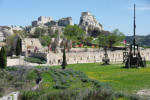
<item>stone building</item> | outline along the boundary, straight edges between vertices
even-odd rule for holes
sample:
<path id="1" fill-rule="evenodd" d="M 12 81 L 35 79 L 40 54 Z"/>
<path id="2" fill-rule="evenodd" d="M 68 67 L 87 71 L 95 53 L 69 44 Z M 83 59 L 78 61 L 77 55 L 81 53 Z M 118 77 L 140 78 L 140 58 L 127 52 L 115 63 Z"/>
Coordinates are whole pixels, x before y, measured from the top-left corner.
<path id="1" fill-rule="evenodd" d="M 37 21 L 33 21 L 32 24 L 33 27 L 39 26 L 43 26 L 47 23 L 53 20 L 52 17 L 47 16 L 49 17 L 44 16 L 40 16 Z"/>
<path id="2" fill-rule="evenodd" d="M 49 27 L 54 26 L 64 26 L 64 27 L 68 25 L 73 25 L 72 20 L 72 18 L 70 17 L 63 18 L 58 20 L 58 21 L 53 20 L 52 17 L 47 16 L 49 17 L 44 16 L 40 16 L 37 21 L 33 21 L 32 23 L 32 27 L 43 26 L 51 26 Z"/>
<path id="3" fill-rule="evenodd" d="M 73 17 L 66 17 L 68 18 L 63 18 L 59 20 L 58 21 L 58 26 L 62 26 L 73 25 L 72 18 Z"/>

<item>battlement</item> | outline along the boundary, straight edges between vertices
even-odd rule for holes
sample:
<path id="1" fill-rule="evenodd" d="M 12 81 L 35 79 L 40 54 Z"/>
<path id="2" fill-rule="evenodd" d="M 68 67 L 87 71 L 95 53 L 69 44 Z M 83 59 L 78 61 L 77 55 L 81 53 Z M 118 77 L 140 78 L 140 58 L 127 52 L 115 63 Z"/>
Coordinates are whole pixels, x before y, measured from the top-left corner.
<path id="1" fill-rule="evenodd" d="M 82 12 L 82 16 L 88 16 L 92 14 L 89 12 Z"/>
<path id="2" fill-rule="evenodd" d="M 53 21 L 52 17 L 46 16 L 40 16 L 38 19 L 38 21 L 47 22 L 51 21 L 52 19 Z"/>

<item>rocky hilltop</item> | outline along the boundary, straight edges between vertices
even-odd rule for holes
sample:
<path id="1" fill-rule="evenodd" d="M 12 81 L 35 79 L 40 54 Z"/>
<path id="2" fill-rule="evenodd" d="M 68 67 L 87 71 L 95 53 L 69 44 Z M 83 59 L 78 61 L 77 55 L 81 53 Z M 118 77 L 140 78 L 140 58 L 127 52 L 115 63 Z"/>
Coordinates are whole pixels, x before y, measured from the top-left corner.
<path id="1" fill-rule="evenodd" d="M 100 32 L 104 29 L 103 28 L 101 24 L 96 20 L 95 15 L 94 17 L 91 13 L 87 12 L 82 12 L 82 14 L 80 18 L 79 26 L 86 31 L 87 34 L 91 36 L 95 36 Z"/>
<path id="2" fill-rule="evenodd" d="M 62 19 L 57 20 L 53 20 L 53 18 L 49 16 L 41 16 L 39 17 L 38 18 L 38 19 L 32 22 L 31 26 L 25 27 L 23 27 L 19 28 L 21 27 L 11 26 L 12 27 L 4 26 L 0 26 L 0 41 L 3 41 L 4 40 L 6 36 L 12 35 L 14 30 L 21 30 L 25 29 L 28 32 L 33 35 L 35 31 L 36 28 L 39 27 L 47 29 L 48 30 L 49 28 L 51 32 L 49 33 L 53 34 L 57 33 L 54 31 L 58 30 L 59 34 L 63 33 L 64 28 L 68 25 L 74 25 L 72 19 L 72 17 L 60 18 Z M 80 20 L 78 26 L 84 30 L 85 30 L 85 31 L 88 37 L 89 36 L 94 36 L 94 37 L 98 35 L 99 35 L 100 32 L 103 31 L 103 27 L 102 26 L 91 13 L 87 12 L 82 12 L 81 15 Z M 47 35 L 48 31 L 47 33 L 44 34 Z"/>
<path id="3" fill-rule="evenodd" d="M 5 39 L 6 37 L 11 35 L 14 34 L 13 30 L 22 30 L 22 28 L 14 26 L 9 27 L 7 26 L 0 26 L 0 41 L 6 40 Z"/>
<path id="4" fill-rule="evenodd" d="M 53 20 L 53 18 L 51 17 L 40 16 L 38 19 L 38 20 L 32 22 L 32 23 L 31 33 L 34 33 L 35 27 L 50 27 L 54 33 L 55 30 L 59 30 L 62 34 L 64 28 L 68 25 L 74 25 L 72 19 L 72 17 L 70 17 L 62 18 L 57 21 Z M 87 12 L 82 12 L 81 15 L 80 20 L 78 25 L 84 30 L 85 30 L 86 34 L 90 36 L 95 36 L 100 33 L 103 29 L 102 25 L 96 20 L 95 15 L 94 17 L 91 13 Z"/>

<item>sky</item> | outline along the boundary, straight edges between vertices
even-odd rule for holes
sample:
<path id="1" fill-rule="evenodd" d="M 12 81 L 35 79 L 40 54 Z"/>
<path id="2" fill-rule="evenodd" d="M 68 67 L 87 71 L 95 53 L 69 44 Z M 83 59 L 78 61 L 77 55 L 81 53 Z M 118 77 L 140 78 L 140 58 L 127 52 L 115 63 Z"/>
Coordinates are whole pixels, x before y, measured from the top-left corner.
<path id="1" fill-rule="evenodd" d="M 134 2 L 136 5 L 136 34 L 139 35 L 146 35 L 150 34 L 150 0 L 0 0 L 0 26 L 4 26 L 5 25 L 9 26 L 11 25 L 22 26 L 26 26 L 31 25 L 32 21 L 37 19 L 40 16 L 52 16 L 54 20 L 57 20 L 64 17 L 72 17 L 75 24 L 79 24 L 81 13 L 86 11 L 90 12 L 95 16 L 99 23 L 103 25 L 104 30 L 112 31 L 116 29 L 118 29 L 126 35 L 132 35 L 133 33 L 133 8 Z"/>

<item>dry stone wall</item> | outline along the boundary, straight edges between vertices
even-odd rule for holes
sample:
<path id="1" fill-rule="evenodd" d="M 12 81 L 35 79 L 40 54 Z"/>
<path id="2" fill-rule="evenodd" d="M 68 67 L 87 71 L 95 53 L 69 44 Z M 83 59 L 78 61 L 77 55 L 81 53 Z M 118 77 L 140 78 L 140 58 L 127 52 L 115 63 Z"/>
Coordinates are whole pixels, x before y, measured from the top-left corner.
<path id="1" fill-rule="evenodd" d="M 85 63 L 89 63 L 102 62 L 102 58 L 104 57 L 104 52 L 102 51 L 98 51 L 100 52 L 78 52 L 66 53 L 67 63 L 70 64 Z M 50 53 L 48 54 L 47 55 L 47 64 L 52 65 L 60 65 L 62 62 L 62 55 L 64 54 L 60 53 L 54 54 L 55 53 Z M 108 56 L 110 60 L 110 62 L 122 62 L 123 60 L 123 51 L 119 51 L 119 50 L 117 51 L 108 51 Z M 146 60 L 150 60 L 150 49 L 146 50 L 142 50 L 141 52 L 141 56 L 144 57 L 145 57 Z"/>
<path id="2" fill-rule="evenodd" d="M 94 51 L 94 48 L 92 53 L 92 49 L 88 49 L 90 50 L 86 52 L 83 52 L 84 49 L 83 49 L 79 52 L 67 52 L 66 55 L 66 59 L 68 64 L 72 64 L 85 63 L 89 63 L 102 62 L 102 58 L 104 57 L 104 51 L 96 49 Z M 31 54 L 31 56 L 36 57 L 42 57 L 46 59 L 47 61 L 47 65 L 60 65 L 62 62 L 62 55 L 64 54 L 60 53 L 54 53 L 50 52 L 52 53 L 35 53 Z M 125 51 L 119 50 L 117 51 L 108 51 L 108 56 L 110 60 L 110 62 L 122 62 L 123 60 L 123 52 Z M 141 55 L 143 58 L 144 56 L 146 60 L 150 60 L 150 49 L 145 49 L 147 50 L 141 50 Z"/>

